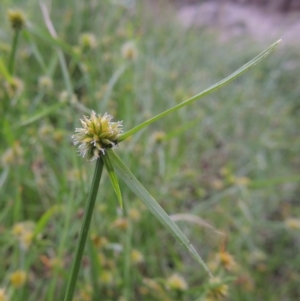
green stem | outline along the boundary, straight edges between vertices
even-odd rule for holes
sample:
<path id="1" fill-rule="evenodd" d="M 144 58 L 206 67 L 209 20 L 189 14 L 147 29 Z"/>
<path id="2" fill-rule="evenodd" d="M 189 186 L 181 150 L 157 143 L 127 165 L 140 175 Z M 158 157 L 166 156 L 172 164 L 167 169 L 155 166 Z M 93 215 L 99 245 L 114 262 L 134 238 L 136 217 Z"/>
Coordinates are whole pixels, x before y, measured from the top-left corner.
<path id="1" fill-rule="evenodd" d="M 11 75 L 13 75 L 14 71 L 15 57 L 17 46 L 19 34 L 19 30 L 16 30 L 14 35 L 12 47 L 11 53 L 10 55 L 8 69 Z"/>
<path id="2" fill-rule="evenodd" d="M 103 168 L 103 161 L 100 157 L 96 163 L 93 179 L 84 215 L 84 218 L 77 245 L 75 253 L 75 258 L 72 265 L 71 274 L 69 279 L 64 301 L 71 301 L 73 298 L 75 287 L 80 266 L 87 238 L 91 221 L 93 211 L 98 190 Z"/>
<path id="3" fill-rule="evenodd" d="M 129 225 L 126 231 L 126 234 L 124 238 L 124 292 L 125 300 L 132 300 L 131 291 L 131 285 L 132 277 L 130 268 L 131 260 L 131 252 L 132 246 L 131 248 L 132 236 L 132 226 L 130 222 Z"/>

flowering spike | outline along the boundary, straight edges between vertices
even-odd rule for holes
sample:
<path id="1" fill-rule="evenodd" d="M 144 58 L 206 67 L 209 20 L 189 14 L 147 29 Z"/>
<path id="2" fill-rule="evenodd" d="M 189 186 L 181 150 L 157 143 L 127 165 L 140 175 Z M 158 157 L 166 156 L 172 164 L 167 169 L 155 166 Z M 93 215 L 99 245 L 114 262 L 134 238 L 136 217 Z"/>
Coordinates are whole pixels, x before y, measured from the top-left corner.
<path id="1" fill-rule="evenodd" d="M 118 138 L 122 132 L 122 121 L 112 122 L 113 116 L 106 113 L 103 116 L 92 111 L 90 117 L 85 116 L 80 120 L 83 128 L 76 128 L 75 133 L 72 138 L 74 145 L 80 144 L 79 145 L 78 149 L 81 156 L 83 157 L 87 156 L 87 158 L 91 161 L 95 160 L 99 158 L 101 154 L 104 155 L 106 149 L 114 147 L 118 144 Z"/>

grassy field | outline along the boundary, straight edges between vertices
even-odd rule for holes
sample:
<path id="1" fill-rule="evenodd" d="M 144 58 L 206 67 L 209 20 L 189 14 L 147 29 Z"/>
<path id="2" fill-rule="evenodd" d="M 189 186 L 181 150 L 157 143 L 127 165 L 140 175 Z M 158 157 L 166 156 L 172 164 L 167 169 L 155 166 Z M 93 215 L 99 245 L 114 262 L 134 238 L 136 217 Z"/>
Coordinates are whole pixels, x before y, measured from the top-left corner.
<path id="1" fill-rule="evenodd" d="M 73 300 L 89 301 L 172 300 L 192 301 L 237 300 L 245 301 L 272 300 L 294 301 L 300 299 L 300 231 L 299 172 L 300 162 L 299 49 L 280 48 L 248 72 L 227 86 L 139 132 L 116 148 L 117 153 L 188 237 L 214 275 L 210 280 L 205 271 L 140 202 L 138 198 L 120 181 L 126 215 L 120 209 L 107 172 L 103 174 L 86 248 Z M 228 75 L 262 51 L 266 47 L 245 39 L 219 44 L 216 31 L 200 29 L 183 29 L 172 18 L 172 10 L 149 12 L 149 7 L 141 2 L 127 1 L 52 1 L 50 6 L 39 5 L 37 1 L 3 0 L 0 5 L 0 124 L 1 134 L 0 199 L 0 301 L 63 300 L 95 164 L 80 157 L 71 139 L 83 115 L 89 115 L 93 110 L 100 114 L 109 113 L 117 120 L 123 120 L 124 131 L 196 94 Z M 26 26 L 19 32 L 15 58 L 12 54 L 15 32 L 8 21 L 7 11 L 21 9 L 26 16 Z"/>

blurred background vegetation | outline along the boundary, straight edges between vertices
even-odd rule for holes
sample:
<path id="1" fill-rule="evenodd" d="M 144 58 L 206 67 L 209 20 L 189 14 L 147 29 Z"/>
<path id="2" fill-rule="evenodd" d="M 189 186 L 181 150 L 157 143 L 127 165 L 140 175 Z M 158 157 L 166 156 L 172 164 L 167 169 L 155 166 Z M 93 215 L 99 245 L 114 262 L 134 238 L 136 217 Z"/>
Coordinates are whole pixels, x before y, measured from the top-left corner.
<path id="1" fill-rule="evenodd" d="M 300 164 L 299 111 L 299 49 L 297 45 L 281 48 L 241 78 L 211 95 L 153 125 L 119 146 L 117 152 L 140 180 L 178 224 L 207 263 L 216 278 L 209 280 L 206 274 L 163 228 L 121 182 L 123 197 L 128 211 L 128 218 L 122 215 L 106 174 L 102 180 L 90 234 L 74 300 L 147 300 L 250 300 L 297 300 L 300 296 L 300 235 L 299 170 Z M 246 36 L 239 36 L 220 41 L 218 30 L 207 27 L 183 27 L 176 18 L 177 7 L 160 1 L 158 6 L 148 1 L 62 1 L 54 0 L 40 4 L 36 1 L 3 0 L 0 5 L 0 96 L 1 100 L 0 233 L 0 300 L 62 300 L 90 183 L 94 165 L 79 157 L 70 140 L 75 128 L 80 126 L 79 119 L 93 111 L 115 115 L 115 120 L 123 120 L 125 131 L 154 115 L 185 100 L 226 76 L 258 54 L 265 46 Z M 8 69 L 14 34 L 7 17 L 8 10 L 21 10 L 26 18 L 26 24 L 19 35 L 14 74 Z"/>

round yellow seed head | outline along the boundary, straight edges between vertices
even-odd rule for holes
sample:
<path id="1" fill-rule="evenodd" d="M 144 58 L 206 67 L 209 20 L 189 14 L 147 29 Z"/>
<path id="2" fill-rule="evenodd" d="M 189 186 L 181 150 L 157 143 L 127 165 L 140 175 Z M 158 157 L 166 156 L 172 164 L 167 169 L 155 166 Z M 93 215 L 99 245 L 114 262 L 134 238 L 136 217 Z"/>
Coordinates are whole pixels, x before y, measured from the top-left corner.
<path id="1" fill-rule="evenodd" d="M 97 40 L 94 34 L 90 33 L 84 33 L 80 35 L 79 40 L 79 45 L 84 49 L 95 49 L 97 46 Z"/>
<path id="2" fill-rule="evenodd" d="M 12 10 L 8 11 L 8 18 L 11 24 L 11 26 L 15 31 L 20 30 L 24 27 L 26 20 L 25 16 L 22 11 L 16 10 Z"/>
<path id="3" fill-rule="evenodd" d="M 153 141 L 157 143 L 160 143 L 164 140 L 166 135 L 165 132 L 161 131 L 156 131 L 158 132 L 155 132 L 152 136 Z"/>
<path id="4" fill-rule="evenodd" d="M 22 287 L 25 283 L 27 278 L 25 271 L 19 270 L 10 275 L 10 281 L 13 287 L 14 286 L 16 288 Z"/>
<path id="5" fill-rule="evenodd" d="M 211 285 L 211 287 L 208 294 L 208 297 L 218 300 L 223 298 L 227 296 L 228 294 L 228 285 L 224 284 L 222 284 L 220 279 L 218 277 L 214 277 L 209 280 L 209 282 Z"/>
<path id="6" fill-rule="evenodd" d="M 134 248 L 131 252 L 131 259 L 134 264 L 139 264 L 143 262 L 144 261 L 144 257 L 142 253 L 139 251 L 135 249 Z"/>
<path id="7" fill-rule="evenodd" d="M 125 218 L 119 218 L 115 220 L 112 225 L 115 228 L 121 230 L 125 230 L 127 229 L 129 224 L 127 219 Z"/>
<path id="8" fill-rule="evenodd" d="M 236 262 L 233 256 L 227 252 L 223 251 L 222 251 L 218 254 L 218 258 L 220 262 L 220 263 L 226 270 L 230 271 L 234 270 L 237 266 Z"/>
<path id="9" fill-rule="evenodd" d="M 16 77 L 13 77 L 11 81 L 9 83 L 8 81 L 4 82 L 4 87 L 7 93 L 10 98 L 19 97 L 22 93 L 24 89 L 24 85 L 23 81 Z"/>
<path id="10" fill-rule="evenodd" d="M 129 41 L 124 44 L 123 45 L 121 49 L 122 55 L 125 59 L 131 60 L 135 60 L 136 59 L 138 55 L 138 51 L 136 46 L 134 42 L 133 41 Z"/>
<path id="11" fill-rule="evenodd" d="M 78 149 L 81 156 L 83 157 L 87 156 L 87 158 L 91 161 L 98 159 L 102 153 L 104 156 L 106 149 L 112 148 L 118 144 L 118 139 L 122 131 L 122 122 L 112 122 L 112 116 L 106 113 L 103 116 L 92 111 L 90 117 L 84 116 L 81 120 L 82 128 L 76 128 L 75 133 L 72 137 L 74 145 L 80 144 L 79 145 Z"/>
<path id="12" fill-rule="evenodd" d="M 290 217 L 285 220 L 285 224 L 287 228 L 295 230 L 300 230 L 300 219 L 298 218 L 294 218 Z"/>
<path id="13" fill-rule="evenodd" d="M 141 217 L 140 211 L 135 208 L 133 208 L 129 210 L 128 213 L 129 218 L 133 221 L 139 221 Z"/>
<path id="14" fill-rule="evenodd" d="M 38 80 L 38 86 L 39 90 L 43 91 L 47 91 L 47 92 L 52 90 L 53 86 L 53 82 L 51 78 L 48 76 L 41 76 Z"/>
<path id="15" fill-rule="evenodd" d="M 112 272 L 107 270 L 103 270 L 100 275 L 100 279 L 99 279 L 101 284 L 106 285 L 111 285 L 114 281 L 113 273 Z"/>
<path id="16" fill-rule="evenodd" d="M 174 274 L 168 278 L 166 282 L 166 286 L 171 290 L 179 291 L 183 291 L 187 289 L 188 287 L 188 286 L 184 278 L 178 274 Z"/>

